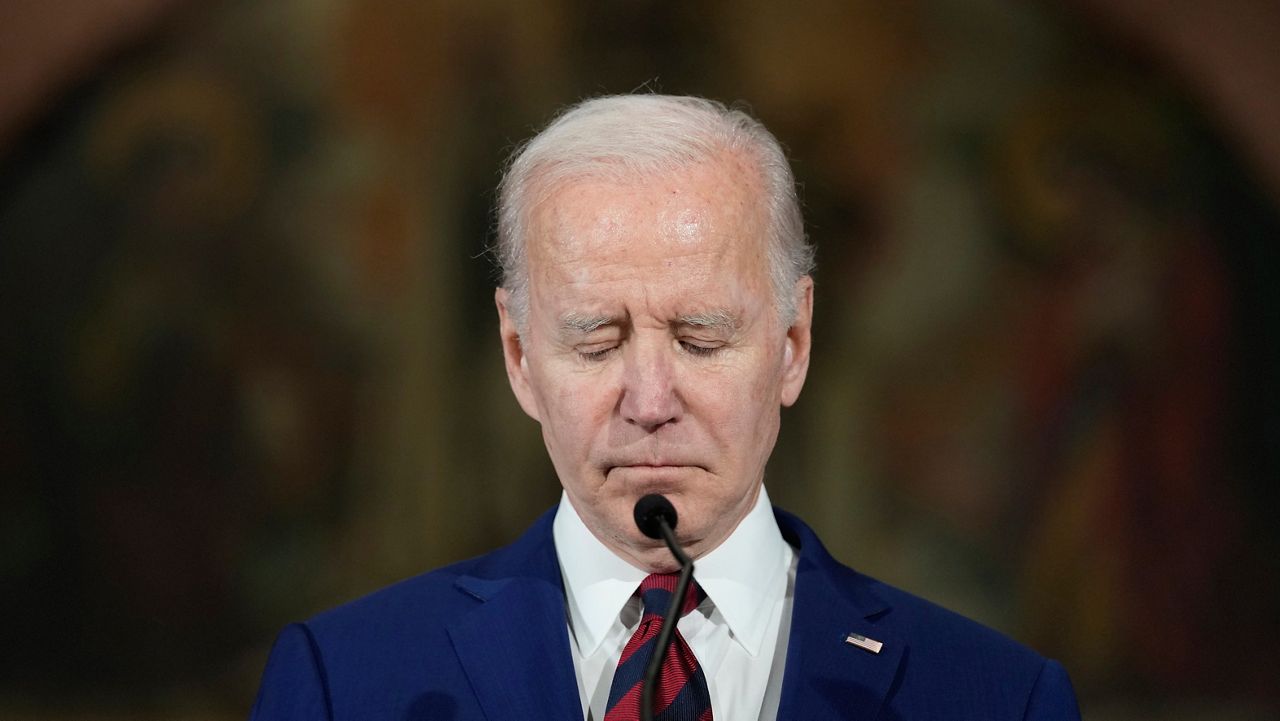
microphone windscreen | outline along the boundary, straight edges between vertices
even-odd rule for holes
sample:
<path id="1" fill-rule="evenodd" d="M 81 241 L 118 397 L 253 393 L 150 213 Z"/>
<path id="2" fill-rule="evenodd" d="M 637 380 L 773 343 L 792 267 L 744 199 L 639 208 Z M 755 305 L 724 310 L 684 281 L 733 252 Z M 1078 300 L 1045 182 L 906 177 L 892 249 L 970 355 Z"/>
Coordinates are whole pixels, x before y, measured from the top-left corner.
<path id="1" fill-rule="evenodd" d="M 641 498 L 634 507 L 634 518 L 637 526 L 644 535 L 660 541 L 663 537 L 660 528 L 659 519 L 665 519 L 669 527 L 674 530 L 677 524 L 678 517 L 675 509 L 671 502 L 663 496 L 658 494 L 650 494 Z"/>

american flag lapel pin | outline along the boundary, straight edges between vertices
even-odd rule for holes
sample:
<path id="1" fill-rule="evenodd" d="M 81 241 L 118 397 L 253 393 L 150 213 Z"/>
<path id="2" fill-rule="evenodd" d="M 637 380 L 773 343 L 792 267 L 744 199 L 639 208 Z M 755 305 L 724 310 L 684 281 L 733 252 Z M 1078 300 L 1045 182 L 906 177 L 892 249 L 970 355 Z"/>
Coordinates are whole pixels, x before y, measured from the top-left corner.
<path id="1" fill-rule="evenodd" d="M 850 632 L 845 639 L 845 643 L 859 647 L 874 654 L 878 654 L 883 647 L 883 643 L 856 633 Z"/>

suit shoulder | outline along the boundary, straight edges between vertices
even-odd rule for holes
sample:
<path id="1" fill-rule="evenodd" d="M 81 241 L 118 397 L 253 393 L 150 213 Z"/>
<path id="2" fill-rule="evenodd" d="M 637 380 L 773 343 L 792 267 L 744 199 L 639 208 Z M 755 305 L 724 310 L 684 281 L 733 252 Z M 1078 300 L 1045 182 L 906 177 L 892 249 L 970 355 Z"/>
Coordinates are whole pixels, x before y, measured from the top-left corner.
<path id="1" fill-rule="evenodd" d="M 888 606 L 884 621 L 891 623 L 917 647 L 934 647 L 950 649 L 988 658 L 999 658 L 1013 667 L 1022 667 L 1035 674 L 1046 659 L 1033 649 L 1001 632 L 919 596 L 881 581 L 864 576 L 873 592 L 885 600 Z"/>
<path id="2" fill-rule="evenodd" d="M 335 638 L 377 638 L 380 631 L 401 636 L 407 631 L 423 632 L 436 627 L 474 608 L 481 599 L 498 591 L 515 576 L 534 574 L 560 579 L 550 528 L 553 512 L 549 512 L 536 521 L 528 531 L 513 543 L 482 555 L 410 577 L 314 616 L 306 624 L 322 641 Z"/>
<path id="3" fill-rule="evenodd" d="M 881 622 L 892 626 L 905 641 L 910 655 L 903 668 L 902 689 L 894 703 L 904 718 L 993 718 L 1079 721 L 1080 716 L 1071 682 L 1062 666 L 1007 635 L 922 598 L 879 581 L 869 581 L 889 605 Z"/>
<path id="4" fill-rule="evenodd" d="M 415 704 L 437 691 L 465 688 L 467 682 L 450 649 L 450 629 L 481 603 L 462 586 L 480 562 L 479 558 L 414 576 L 319 614 L 283 632 L 264 675 L 260 706 L 269 711 L 275 708 L 310 709 L 327 708 L 328 713 L 264 713 L 254 718 L 305 718 L 382 719 L 419 717 Z M 307 690 L 301 698 L 295 688 Z"/>
<path id="5" fill-rule="evenodd" d="M 1068 676 L 1060 665 L 1007 635 L 911 593 L 860 574 L 867 591 L 883 601 L 883 610 L 869 620 L 904 645 L 906 650 L 894 706 L 904 718 L 1079 719 Z"/>
<path id="6" fill-rule="evenodd" d="M 887 628 L 900 635 L 915 649 L 929 652 L 926 657 L 955 660 L 959 663 L 976 656 L 998 658 L 1005 663 L 1037 673 L 1045 659 L 1033 650 L 997 631 L 914 594 L 856 571 L 832 557 L 812 530 L 797 517 L 779 509 L 774 511 L 785 539 L 800 551 L 802 562 L 810 564 L 820 584 L 829 583 L 827 587 L 865 614 L 872 623 Z"/>
<path id="7" fill-rule="evenodd" d="M 460 610 L 473 606 L 467 596 L 457 586 L 458 581 L 469 574 L 481 559 L 470 559 L 407 578 L 317 614 L 306 622 L 307 626 L 319 634 L 338 631 L 345 627 L 356 627 L 368 632 L 370 628 L 384 622 L 398 622 L 406 616 L 417 617 L 420 621 L 433 616 L 448 615 L 451 610 Z"/>

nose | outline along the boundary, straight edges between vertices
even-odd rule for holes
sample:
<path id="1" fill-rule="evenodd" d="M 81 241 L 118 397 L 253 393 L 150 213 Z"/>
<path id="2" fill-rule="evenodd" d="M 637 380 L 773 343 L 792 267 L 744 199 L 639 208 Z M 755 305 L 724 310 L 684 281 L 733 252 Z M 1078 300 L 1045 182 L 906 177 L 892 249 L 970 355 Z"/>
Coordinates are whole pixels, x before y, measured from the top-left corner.
<path id="1" fill-rule="evenodd" d="M 652 431 L 666 424 L 678 421 L 683 413 L 683 406 L 676 387 L 675 368 L 669 351 L 663 349 L 659 343 L 647 344 L 632 341 L 624 354 L 625 367 L 620 412 L 627 423 Z"/>

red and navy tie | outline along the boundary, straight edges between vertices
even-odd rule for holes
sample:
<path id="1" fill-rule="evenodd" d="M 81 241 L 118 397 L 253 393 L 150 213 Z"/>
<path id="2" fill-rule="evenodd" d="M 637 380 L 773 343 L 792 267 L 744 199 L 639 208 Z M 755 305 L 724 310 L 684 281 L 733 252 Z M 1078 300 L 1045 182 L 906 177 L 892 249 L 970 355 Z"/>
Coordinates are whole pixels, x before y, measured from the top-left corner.
<path id="1" fill-rule="evenodd" d="M 612 683 L 604 721 L 637 721 L 640 717 L 640 704 L 644 673 L 653 654 L 679 574 L 650 574 L 640 585 L 638 592 L 643 602 L 643 615 L 639 626 L 624 648 Z M 659 671 L 654 698 L 654 721 L 711 721 L 713 717 L 708 689 L 704 673 L 680 632 L 676 629 Z M 697 607 L 705 595 L 695 582 L 691 582 L 680 610 L 681 618 Z"/>

